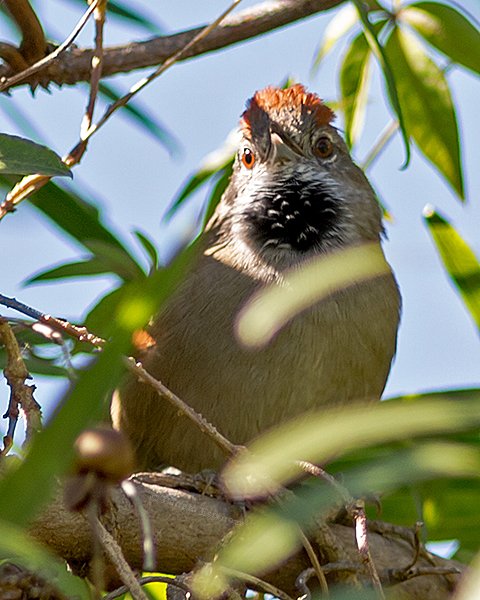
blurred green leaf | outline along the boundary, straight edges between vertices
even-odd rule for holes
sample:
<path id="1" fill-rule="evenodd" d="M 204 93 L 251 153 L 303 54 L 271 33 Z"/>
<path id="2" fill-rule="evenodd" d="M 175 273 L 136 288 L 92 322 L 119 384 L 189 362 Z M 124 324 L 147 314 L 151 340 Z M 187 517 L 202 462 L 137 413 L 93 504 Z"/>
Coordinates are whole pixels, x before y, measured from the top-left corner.
<path id="1" fill-rule="evenodd" d="M 10 472 L 0 481 L 0 513 L 6 521 L 22 525 L 27 523 L 50 497 L 56 482 L 56 476 L 64 472 L 70 464 L 73 452 L 73 442 L 83 428 L 95 422 L 103 412 L 103 405 L 110 392 L 118 383 L 123 370 L 123 355 L 129 352 L 132 333 L 137 329 L 143 328 L 180 280 L 196 249 L 196 245 L 192 245 L 177 256 L 168 267 L 156 272 L 152 276 L 126 283 L 119 291 L 119 298 L 108 318 L 114 325 L 111 339 L 97 358 L 85 371 L 81 372 L 75 385 L 67 394 L 44 430 L 33 439 L 26 459 L 17 469 Z"/>
<path id="2" fill-rule="evenodd" d="M 72 575 L 64 564 L 48 550 L 29 537 L 22 529 L 2 520 L 0 524 L 0 557 L 7 558 L 14 564 L 19 564 L 37 574 L 53 585 L 67 597 L 88 600 L 90 596 L 86 583 L 78 577 Z"/>
<path id="3" fill-rule="evenodd" d="M 338 492 L 322 480 L 312 479 L 297 490 L 295 495 L 271 508 L 252 513 L 219 551 L 216 560 L 207 572 L 201 570 L 197 579 L 204 580 L 207 573 L 209 578 L 217 584 L 227 582 L 222 567 L 233 567 L 244 572 L 257 573 L 270 569 L 300 547 L 301 543 L 299 524 L 302 529 L 310 527 L 320 514 L 339 502 Z M 442 477 L 465 477 L 478 478 L 480 473 L 480 451 L 467 445 L 450 443 L 428 442 L 364 464 L 360 467 L 343 473 L 342 484 L 354 497 L 363 497 L 371 493 L 388 492 L 409 483 L 415 483 Z M 317 430 L 319 440 L 328 432 L 328 428 L 322 427 Z M 342 445 L 349 437 L 337 437 L 337 444 Z M 358 422 L 358 430 L 369 426 L 365 421 Z M 259 473 L 251 471 L 249 476 L 257 478 Z M 297 441 L 303 446 L 303 440 L 298 436 Z M 335 431 L 336 438 L 340 431 Z M 391 423 L 385 420 L 384 424 Z"/>
<path id="4" fill-rule="evenodd" d="M 132 100 L 122 107 L 120 114 L 123 114 L 135 123 L 141 126 L 141 128 L 159 142 L 174 156 L 179 154 L 180 150 L 180 146 L 178 141 L 172 133 L 154 117 L 137 101 Z M 111 84 L 100 83 L 99 90 L 101 95 L 115 102 L 125 94 Z"/>
<path id="5" fill-rule="evenodd" d="M 480 74 L 480 33 L 474 25 L 463 15 L 453 7 L 442 3 L 425 1 L 427 2 L 417 2 L 400 9 L 398 19 L 407 23 L 414 29 L 428 42 L 447 56 L 453 61 L 475 72 Z"/>
<path id="6" fill-rule="evenodd" d="M 63 264 L 58 266 L 38 273 L 25 280 L 24 284 L 28 285 L 34 283 L 45 281 L 49 281 L 57 279 L 81 277 L 95 275 L 104 274 L 111 271 L 102 259 L 95 257 L 86 260 Z"/>
<path id="7" fill-rule="evenodd" d="M 263 346 L 288 322 L 297 314 L 331 294 L 361 281 L 389 273 L 389 267 L 380 248 L 375 244 L 366 244 L 338 251 L 326 257 L 321 256 L 305 262 L 301 267 L 293 269 L 284 275 L 282 287 L 276 283 L 262 288 L 251 297 L 240 313 L 236 325 L 236 332 L 241 342 L 248 346 Z"/>
<path id="8" fill-rule="evenodd" d="M 233 159 L 237 144 L 238 139 L 237 132 L 232 132 L 227 138 L 222 146 L 205 157 L 199 168 L 187 181 L 178 193 L 165 215 L 164 220 L 169 221 L 181 205 L 198 189 L 205 184 L 221 170 L 228 170 L 229 165 L 233 163 Z"/>
<path id="9" fill-rule="evenodd" d="M 232 158 L 229 163 L 219 170 L 216 175 L 217 179 L 207 203 L 207 208 L 203 220 L 203 226 L 206 225 L 212 216 L 230 180 L 233 168 L 234 159 Z"/>
<path id="10" fill-rule="evenodd" d="M 145 30 L 154 34 L 160 34 L 164 32 L 164 27 L 160 26 L 151 15 L 146 16 L 137 10 L 133 10 L 126 4 L 117 0 L 109 0 L 107 7 L 107 17 L 114 17 L 128 22 L 134 25 L 138 25 L 144 28 Z M 69 0 L 73 4 L 78 5 L 84 8 L 84 0 Z"/>
<path id="11" fill-rule="evenodd" d="M 353 4 L 347 4 L 340 9 L 329 22 L 325 28 L 323 38 L 319 48 L 316 53 L 312 67 L 313 72 L 317 71 L 322 61 L 325 57 L 335 46 L 359 21 L 358 12 Z"/>
<path id="12" fill-rule="evenodd" d="M 455 593 L 455 600 L 478 600 L 478 591 L 480 588 L 480 553 L 478 553 L 472 562 L 469 569 L 462 578 Z"/>
<path id="13" fill-rule="evenodd" d="M 424 218 L 448 275 L 459 291 L 470 314 L 480 332 L 480 262 L 470 247 L 450 223 L 443 216 L 428 207 L 424 212 Z"/>
<path id="14" fill-rule="evenodd" d="M 38 144 L 30 140 L 17 136 L 0 133 L 0 173 L 5 174 L 13 174 L 26 175 L 39 173 L 39 174 L 51 176 L 67 176 L 72 177 L 70 169 L 64 164 L 59 156 L 50 149 L 43 145 Z"/>
<path id="15" fill-rule="evenodd" d="M 95 257 L 106 265 L 109 271 L 117 275 L 125 281 L 131 281 L 135 279 L 145 277 L 145 273 L 139 264 L 130 255 L 130 260 L 125 260 L 125 252 L 117 246 L 100 240 L 90 240 L 89 245 Z"/>
<path id="16" fill-rule="evenodd" d="M 340 84 L 345 122 L 345 134 L 347 146 L 351 149 L 362 130 L 363 126 L 368 90 L 369 68 L 371 50 L 363 32 L 362 32 L 352 41 L 344 57 L 340 70 Z"/>
<path id="17" fill-rule="evenodd" d="M 151 239 L 146 236 L 147 235 L 138 230 L 135 230 L 134 233 L 140 243 L 147 254 L 150 260 L 150 268 L 154 270 L 159 267 L 159 257 L 157 249 Z"/>
<path id="18" fill-rule="evenodd" d="M 420 150 L 445 178 L 460 198 L 464 199 L 463 179 L 460 155 L 459 136 L 455 111 L 448 84 L 443 72 L 426 54 L 422 46 L 414 35 L 397 27 L 393 31 L 386 44 L 386 49 L 390 62 L 395 65 L 396 83 L 408 133 L 413 137 Z"/>
<path id="19" fill-rule="evenodd" d="M 364 34 L 371 48 L 378 60 L 383 73 L 384 78 L 391 104 L 398 121 L 405 148 L 406 156 L 404 167 L 406 167 L 410 160 L 410 149 L 409 134 L 407 130 L 397 88 L 396 76 L 397 72 L 397 65 L 390 59 L 386 50 L 380 42 L 377 35 L 374 25 L 370 22 L 368 10 L 362 0 L 353 0 L 359 14 L 364 27 Z M 395 76 L 393 67 L 395 67 Z"/>
<path id="20" fill-rule="evenodd" d="M 295 460 L 305 460 L 321 465 L 332 456 L 341 456 L 353 449 L 384 443 L 460 431 L 470 431 L 480 425 L 480 390 L 471 390 L 457 396 L 438 394 L 428 395 L 425 399 L 420 396 L 383 402 L 375 406 L 348 407 L 348 411 L 336 408 L 325 409 L 319 413 L 309 413 L 308 418 L 300 417 L 259 438 L 251 444 L 251 453 L 240 456 L 227 465 L 223 477 L 225 484 L 232 494 L 244 497 L 264 491 L 262 486 L 264 481 L 276 485 L 298 475 L 298 469 L 295 465 Z"/>

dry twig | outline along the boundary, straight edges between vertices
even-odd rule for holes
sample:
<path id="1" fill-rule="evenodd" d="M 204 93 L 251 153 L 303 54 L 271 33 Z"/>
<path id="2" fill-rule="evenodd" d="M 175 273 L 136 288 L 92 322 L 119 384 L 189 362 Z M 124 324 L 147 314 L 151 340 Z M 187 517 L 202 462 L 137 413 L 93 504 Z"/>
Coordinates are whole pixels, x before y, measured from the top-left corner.
<path id="1" fill-rule="evenodd" d="M 22 408 L 26 417 L 26 441 L 28 442 L 35 433 L 41 429 L 41 410 L 33 395 L 35 385 L 26 385 L 25 381 L 31 377 L 25 365 L 16 339 L 6 319 L 0 318 L 0 337 L 6 349 L 7 357 L 7 363 L 3 373 L 11 390 L 8 408 L 4 418 L 8 417 L 9 423 L 7 432 L 3 439 L 4 447 L 0 454 L 7 454 L 13 443 L 13 438 L 19 414 L 19 404 Z"/>

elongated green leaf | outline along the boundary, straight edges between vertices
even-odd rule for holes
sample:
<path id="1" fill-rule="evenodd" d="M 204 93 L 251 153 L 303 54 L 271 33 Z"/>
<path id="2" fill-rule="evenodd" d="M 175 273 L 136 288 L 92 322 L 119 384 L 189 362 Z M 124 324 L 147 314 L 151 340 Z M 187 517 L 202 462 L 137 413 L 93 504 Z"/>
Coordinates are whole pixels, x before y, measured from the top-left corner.
<path id="1" fill-rule="evenodd" d="M 387 42 L 386 49 L 391 63 L 395 65 L 397 88 L 405 118 L 408 133 L 413 137 L 419 149 L 449 183 L 460 198 L 464 198 L 463 178 L 460 154 L 459 136 L 456 115 L 448 84 L 443 72 L 426 54 L 423 47 L 414 35 L 406 31 L 395 28 Z"/>
<path id="2" fill-rule="evenodd" d="M 144 277 L 145 273 L 139 264 L 133 259 L 126 261 L 124 251 L 112 244 L 98 240 L 90 240 L 89 245 L 96 258 L 107 266 L 109 271 L 117 275 L 125 281 L 130 281 L 135 279 Z"/>
<path id="3" fill-rule="evenodd" d="M 50 497 L 55 484 L 55 477 L 67 469 L 73 455 L 73 442 L 81 430 L 99 418 L 103 411 L 103 403 L 114 387 L 118 384 L 123 368 L 122 356 L 129 352 L 132 332 L 144 327 L 178 282 L 197 247 L 193 245 L 181 253 L 169 266 L 148 277 L 125 284 L 120 290 L 119 299 L 108 318 L 114 325 L 111 339 L 95 361 L 81 374 L 75 386 L 69 391 L 45 429 L 34 438 L 25 461 L 15 470 L 10 472 L 0 480 L 0 513 L 7 522 L 25 525 Z"/>
<path id="4" fill-rule="evenodd" d="M 423 399 L 384 402 L 374 407 L 348 407 L 348 411 L 344 409 L 324 409 L 321 413 L 309 414 L 307 418 L 299 418 L 261 437 L 251 445 L 251 453 L 240 456 L 227 466 L 222 479 L 233 494 L 248 495 L 262 491 L 263 481 L 284 482 L 299 471 L 295 466 L 295 460 L 307 460 L 316 464 L 322 464 L 331 456 L 340 456 L 353 449 L 378 444 L 435 434 L 462 431 L 470 431 L 480 424 L 480 400 L 478 390 L 474 390 L 468 395 L 463 394 L 453 400 L 451 395 L 444 397 L 440 394 Z"/>
<path id="5" fill-rule="evenodd" d="M 248 346 L 263 346 L 288 322 L 297 314 L 318 302 L 323 298 L 339 290 L 364 280 L 389 273 L 389 268 L 378 245 L 368 244 L 339 251 L 327 257 L 321 256 L 307 262 L 301 268 L 292 270 L 285 274 L 283 285 L 273 284 L 262 289 L 253 295 L 240 313 L 237 323 L 237 333 L 241 342 Z"/>
<path id="6" fill-rule="evenodd" d="M 148 238 L 145 234 L 138 230 L 133 232 L 141 244 L 148 256 L 150 260 L 150 265 L 151 269 L 156 270 L 159 266 L 159 257 L 157 249 L 151 239 Z"/>
<path id="7" fill-rule="evenodd" d="M 322 61 L 325 57 L 335 46 L 359 21 L 358 13 L 353 4 L 347 4 L 340 9 L 329 22 L 325 28 L 323 38 L 319 48 L 316 53 L 312 67 L 313 72 L 317 71 Z"/>
<path id="8" fill-rule="evenodd" d="M 225 571 L 221 567 L 234 568 L 244 572 L 255 573 L 263 572 L 278 564 L 301 545 L 301 535 L 299 525 L 304 529 L 309 527 L 322 513 L 339 502 L 339 493 L 332 487 L 317 479 L 297 490 L 295 495 L 272 508 L 252 514 L 219 551 L 215 562 L 199 572 L 193 583 L 200 585 L 204 597 L 209 597 L 205 590 L 208 581 L 225 586 L 228 582 Z M 370 493 L 387 492 L 407 484 L 431 480 L 440 477 L 465 477 L 478 478 L 480 470 L 480 453 L 478 449 L 465 445 L 443 442 L 429 442 L 365 463 L 360 467 L 343 473 L 342 486 L 348 490 L 353 497 L 364 497 Z M 258 473 L 253 470 L 249 475 L 256 480 Z M 327 429 L 318 430 L 319 440 Z M 338 439 L 339 444 L 349 438 Z M 357 423 L 361 428 L 365 423 Z"/>
<path id="9" fill-rule="evenodd" d="M 29 537 L 22 529 L 2 520 L 0 524 L 0 557 L 7 558 L 16 564 L 20 564 L 26 568 L 38 574 L 65 594 L 65 597 L 89 600 L 90 596 L 86 583 L 78 577 L 72 575 L 64 564 L 48 550 Z"/>
<path id="10" fill-rule="evenodd" d="M 205 184 L 221 170 L 226 169 L 233 161 L 234 154 L 238 143 L 238 135 L 236 131 L 229 135 L 222 146 L 213 152 L 207 155 L 197 171 L 183 186 L 173 201 L 164 218 L 166 221 L 170 220 L 180 206 L 198 189 Z"/>
<path id="11" fill-rule="evenodd" d="M 178 141 L 172 133 L 154 117 L 149 112 L 146 108 L 142 107 L 138 101 L 132 100 L 122 107 L 120 113 L 128 117 L 135 123 L 141 126 L 141 128 L 164 146 L 173 155 L 178 155 L 180 151 L 180 146 Z M 110 84 L 101 83 L 99 87 L 100 93 L 105 97 L 114 102 L 118 100 L 123 94 L 119 89 Z"/>
<path id="12" fill-rule="evenodd" d="M 345 132 L 346 142 L 350 150 L 355 143 L 363 127 L 367 96 L 368 92 L 369 64 L 371 52 L 370 47 L 362 31 L 353 41 L 352 41 L 343 60 L 340 71 L 340 85 L 342 96 L 342 106 L 344 111 L 345 121 Z"/>
<path id="13" fill-rule="evenodd" d="M 103 274 L 111 272 L 111 270 L 105 262 L 98 258 L 91 258 L 91 259 L 75 262 L 62 264 L 58 266 L 38 273 L 27 279 L 24 283 L 27 285 L 44 281 L 49 281 L 57 279 L 82 277 Z"/>
<path id="14" fill-rule="evenodd" d="M 206 225 L 212 216 L 230 180 L 233 168 L 233 157 L 230 162 L 218 172 L 218 180 L 213 189 L 207 204 L 207 209 L 204 216 L 203 222 L 203 226 Z"/>
<path id="15" fill-rule="evenodd" d="M 472 318 L 480 332 L 480 262 L 471 248 L 449 222 L 443 216 L 428 207 L 424 212 L 424 218 L 448 275 L 459 291 Z"/>
<path id="16" fill-rule="evenodd" d="M 38 173 L 43 175 L 54 176 L 66 176 L 73 177 L 69 168 L 65 165 L 57 154 L 47 147 L 21 137 L 0 133 L 0 173 L 5 174 L 14 174 L 25 175 Z"/>
<path id="17" fill-rule="evenodd" d="M 362 21 L 364 28 L 364 34 L 372 50 L 375 54 L 378 60 L 383 73 L 386 86 L 392 107 L 397 117 L 405 148 L 406 156 L 404 166 L 405 168 L 410 160 L 410 150 L 409 135 L 405 123 L 401 104 L 399 100 L 396 81 L 393 67 L 395 64 L 395 74 L 397 70 L 395 63 L 392 63 L 385 49 L 379 40 L 374 25 L 370 22 L 368 12 L 362 0 L 353 0 Z"/>
<path id="18" fill-rule="evenodd" d="M 426 2 L 417 2 L 402 8 L 399 14 L 399 19 L 407 23 L 413 28 L 428 42 L 447 56 L 453 61 L 475 72 L 480 74 L 480 32 L 470 21 L 455 8 L 442 3 L 424 1 Z"/>

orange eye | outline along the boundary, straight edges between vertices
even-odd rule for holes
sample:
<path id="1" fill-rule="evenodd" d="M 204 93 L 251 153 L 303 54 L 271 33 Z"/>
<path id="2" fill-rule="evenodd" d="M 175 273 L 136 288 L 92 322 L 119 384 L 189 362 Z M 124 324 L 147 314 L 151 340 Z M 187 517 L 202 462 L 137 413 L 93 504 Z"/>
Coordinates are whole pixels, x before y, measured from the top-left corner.
<path id="1" fill-rule="evenodd" d="M 321 137 L 317 142 L 315 146 L 315 153 L 321 158 L 326 158 L 330 156 L 333 152 L 334 148 L 332 141 L 327 137 Z"/>
<path id="2" fill-rule="evenodd" d="M 243 165 L 248 169 L 252 169 L 255 163 L 255 156 L 253 152 L 248 148 L 244 148 L 241 160 L 242 160 Z"/>

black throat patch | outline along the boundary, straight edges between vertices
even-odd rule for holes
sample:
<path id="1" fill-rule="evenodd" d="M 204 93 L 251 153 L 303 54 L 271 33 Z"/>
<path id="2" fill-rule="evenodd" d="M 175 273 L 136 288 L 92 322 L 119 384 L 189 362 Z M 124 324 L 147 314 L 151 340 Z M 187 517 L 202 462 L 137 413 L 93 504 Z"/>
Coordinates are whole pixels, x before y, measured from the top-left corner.
<path id="1" fill-rule="evenodd" d="M 259 193 L 253 205 L 245 216 L 248 222 L 250 236 L 263 248 L 290 248 L 299 252 L 305 252 L 316 246 L 320 246 L 324 239 L 332 236 L 340 216 L 340 208 L 339 203 L 326 185 L 317 181 L 306 183 L 296 178 L 292 178 L 285 181 L 279 181 Z"/>

